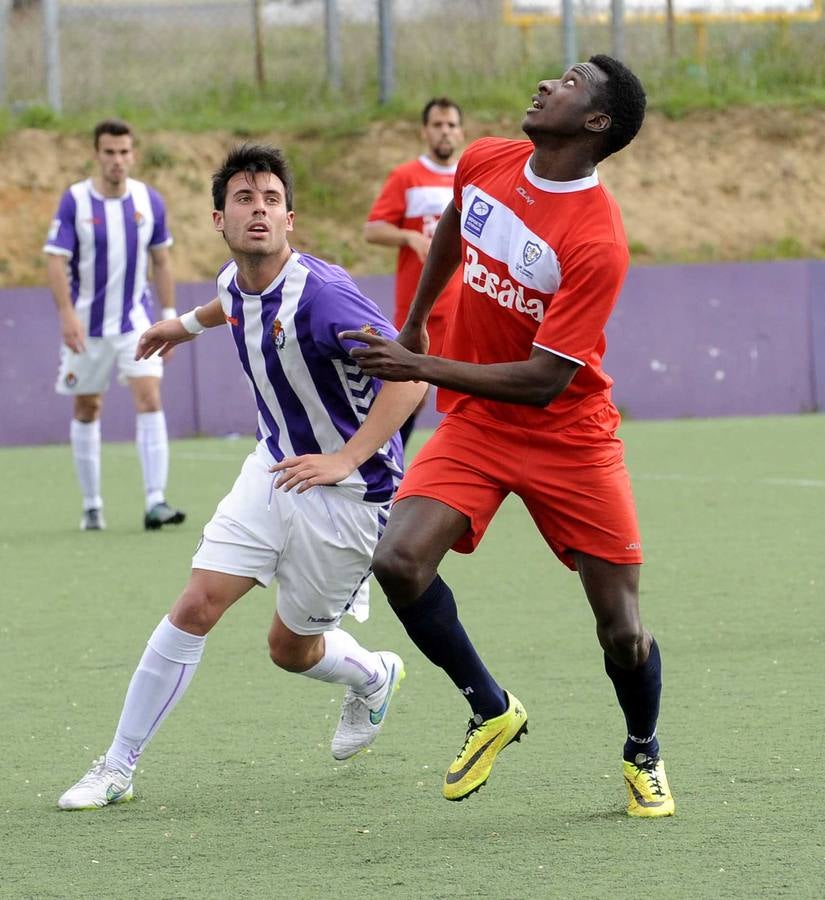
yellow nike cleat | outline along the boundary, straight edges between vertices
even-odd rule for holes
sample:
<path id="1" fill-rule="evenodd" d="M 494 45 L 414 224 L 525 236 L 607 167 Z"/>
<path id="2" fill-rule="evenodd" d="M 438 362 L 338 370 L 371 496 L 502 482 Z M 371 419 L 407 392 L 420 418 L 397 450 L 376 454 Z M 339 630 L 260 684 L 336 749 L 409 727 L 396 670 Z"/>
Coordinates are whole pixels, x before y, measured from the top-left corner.
<path id="1" fill-rule="evenodd" d="M 453 801 L 460 801 L 481 788 L 488 778 L 498 754 L 513 741 L 520 741 L 522 735 L 527 733 L 527 715 L 523 706 L 517 698 L 505 690 L 508 706 L 504 713 L 491 719 L 478 721 L 476 715 L 470 720 L 464 745 L 445 775 L 443 790 L 444 798 Z"/>
<path id="2" fill-rule="evenodd" d="M 627 814 L 632 817 L 661 817 L 674 815 L 675 805 L 668 783 L 663 761 L 659 757 L 653 758 L 638 754 L 635 762 L 624 761 L 624 776 L 629 798 Z"/>

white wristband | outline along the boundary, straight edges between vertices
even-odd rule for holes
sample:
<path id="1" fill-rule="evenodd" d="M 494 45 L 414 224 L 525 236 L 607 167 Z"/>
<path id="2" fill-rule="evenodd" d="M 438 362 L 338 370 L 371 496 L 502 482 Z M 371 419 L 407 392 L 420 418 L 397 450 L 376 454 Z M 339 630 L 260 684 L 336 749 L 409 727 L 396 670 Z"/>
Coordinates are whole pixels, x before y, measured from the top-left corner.
<path id="1" fill-rule="evenodd" d="M 206 329 L 196 317 L 196 312 L 202 307 L 198 306 L 180 316 L 180 321 L 185 330 L 191 334 L 196 335 L 203 333 Z"/>
<path id="2" fill-rule="evenodd" d="M 178 314 L 174 307 L 165 307 L 161 309 L 161 320 L 169 320 L 177 318 Z"/>

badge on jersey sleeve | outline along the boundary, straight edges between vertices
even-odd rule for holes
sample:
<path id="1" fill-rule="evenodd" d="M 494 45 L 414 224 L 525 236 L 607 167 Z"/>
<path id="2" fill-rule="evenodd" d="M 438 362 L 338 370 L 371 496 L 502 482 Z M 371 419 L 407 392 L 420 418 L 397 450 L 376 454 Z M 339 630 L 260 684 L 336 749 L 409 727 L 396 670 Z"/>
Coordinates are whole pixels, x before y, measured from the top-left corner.
<path id="1" fill-rule="evenodd" d="M 464 227 L 468 232 L 476 237 L 480 237 L 482 232 L 493 209 L 491 204 L 479 197 L 475 197 L 471 203 L 464 223 Z"/>

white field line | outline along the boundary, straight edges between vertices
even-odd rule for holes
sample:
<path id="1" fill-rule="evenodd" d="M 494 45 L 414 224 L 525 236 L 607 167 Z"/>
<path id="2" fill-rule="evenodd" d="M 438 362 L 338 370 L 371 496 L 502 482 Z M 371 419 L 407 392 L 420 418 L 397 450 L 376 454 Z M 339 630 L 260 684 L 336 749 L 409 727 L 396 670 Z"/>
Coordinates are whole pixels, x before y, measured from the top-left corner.
<path id="1" fill-rule="evenodd" d="M 185 460 L 199 462 L 242 463 L 245 457 L 254 449 L 255 443 L 251 442 L 247 450 L 234 454 L 225 454 L 211 451 L 203 452 L 172 450 L 170 454 L 171 461 L 180 460 Z M 127 444 L 120 444 L 114 445 L 109 445 L 106 450 L 109 455 L 118 456 L 136 456 L 135 449 Z"/>
<path id="2" fill-rule="evenodd" d="M 767 477 L 748 479 L 730 477 L 704 476 L 680 474 L 631 473 L 631 479 L 641 481 L 669 481 L 689 483 L 718 484 L 763 485 L 808 488 L 825 488 L 825 480 L 819 479 L 776 477 Z"/>
<path id="3" fill-rule="evenodd" d="M 761 485 L 787 487 L 825 489 L 825 479 L 777 477 L 765 477 L 750 479 L 729 477 L 707 476 L 673 473 L 631 473 L 631 479 L 635 481 L 666 481 L 701 484 Z M 233 454 L 210 451 L 202 452 L 187 450 L 175 450 L 171 455 L 173 460 L 183 460 L 199 462 L 238 463 L 255 447 L 250 441 L 249 450 Z M 134 455 L 135 451 L 130 445 L 118 444 L 109 446 L 107 453 L 121 456 Z"/>

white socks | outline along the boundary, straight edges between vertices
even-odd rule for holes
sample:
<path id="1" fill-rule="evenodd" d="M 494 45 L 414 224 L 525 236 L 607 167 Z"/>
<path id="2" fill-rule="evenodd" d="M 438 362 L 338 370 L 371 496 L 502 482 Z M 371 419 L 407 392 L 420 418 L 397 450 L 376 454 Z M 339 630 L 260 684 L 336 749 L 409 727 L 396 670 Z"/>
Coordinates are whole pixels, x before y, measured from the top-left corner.
<path id="1" fill-rule="evenodd" d="M 107 764 L 128 775 L 134 772 L 139 758 L 152 736 L 183 695 L 193 676 L 204 651 L 206 637 L 190 634 L 174 626 L 166 615 L 149 638 L 147 647 L 131 679 L 113 742 L 106 754 Z"/>
<path id="2" fill-rule="evenodd" d="M 320 681 L 348 684 L 356 693 L 367 695 L 373 692 L 383 684 L 386 676 L 386 670 L 379 655 L 362 647 L 352 635 L 340 628 L 324 631 L 325 652 L 321 660 L 314 666 L 301 674 Z"/>
<path id="3" fill-rule="evenodd" d="M 164 501 L 168 475 L 169 459 L 169 448 L 165 413 L 161 410 L 156 412 L 138 413 L 136 417 L 136 443 L 142 469 L 147 512 L 156 504 Z"/>
<path id="4" fill-rule="evenodd" d="M 140 413 L 136 415 L 136 443 L 142 471 L 146 500 L 146 512 L 157 503 L 164 501 L 169 468 L 169 448 L 165 415 L 163 411 Z M 70 437 L 75 467 L 83 498 L 83 509 L 101 509 L 103 504 L 100 492 L 101 450 L 100 420 L 88 423 L 72 419 L 70 427 Z"/>
<path id="5" fill-rule="evenodd" d="M 174 626 L 166 615 L 153 632 L 130 682 L 113 742 L 106 753 L 107 764 L 127 775 L 133 774 L 142 753 L 159 727 L 186 691 L 204 652 L 206 636 L 193 635 Z M 302 674 L 313 679 L 349 685 L 357 693 L 369 695 L 382 686 L 387 672 L 379 655 L 363 648 L 347 631 L 337 628 L 324 633 L 325 653 L 320 662 Z"/>
<path id="6" fill-rule="evenodd" d="M 87 423 L 72 419 L 70 427 L 70 439 L 76 472 L 83 498 L 83 510 L 102 509 L 102 499 L 100 493 L 100 479 L 101 433 L 99 420 Z"/>

